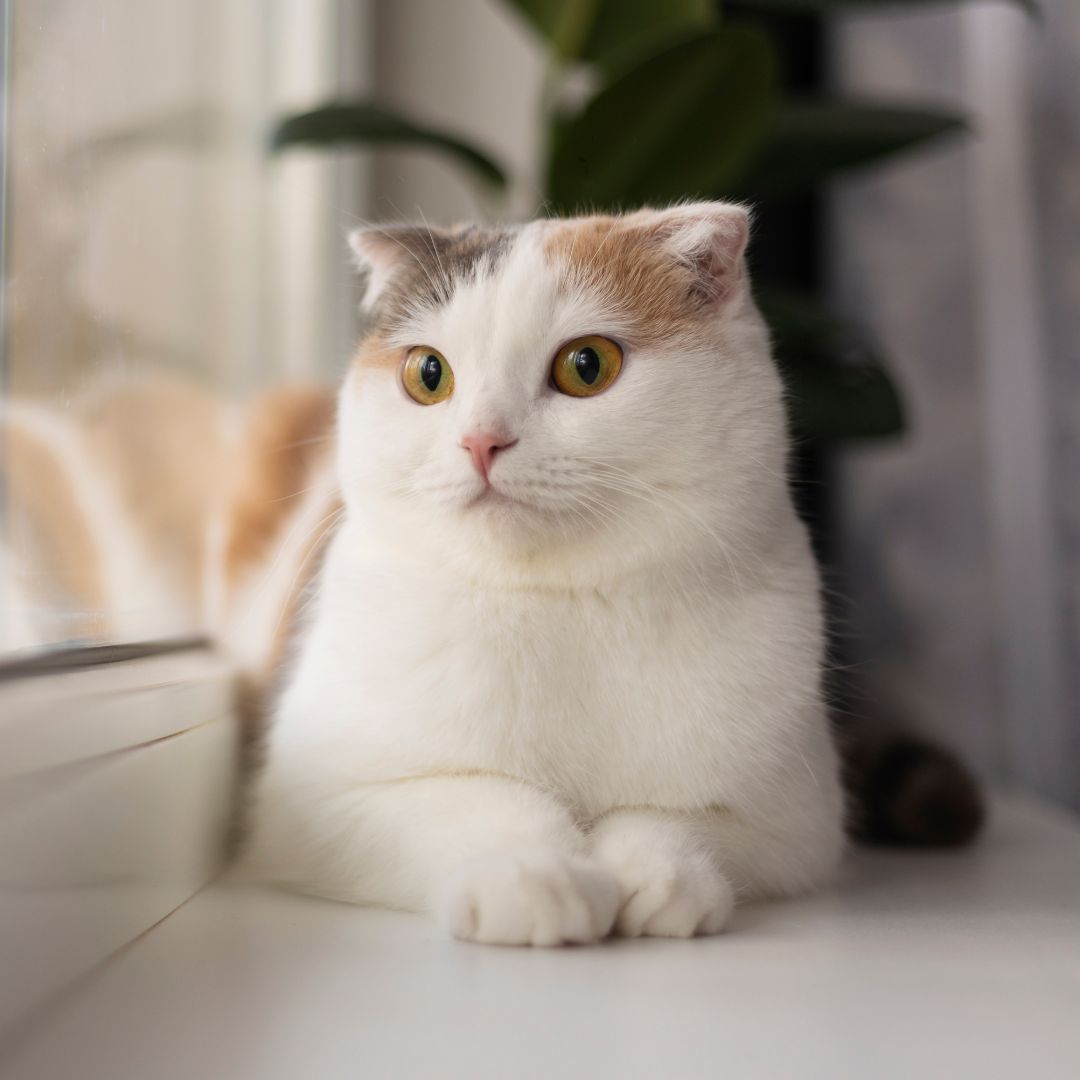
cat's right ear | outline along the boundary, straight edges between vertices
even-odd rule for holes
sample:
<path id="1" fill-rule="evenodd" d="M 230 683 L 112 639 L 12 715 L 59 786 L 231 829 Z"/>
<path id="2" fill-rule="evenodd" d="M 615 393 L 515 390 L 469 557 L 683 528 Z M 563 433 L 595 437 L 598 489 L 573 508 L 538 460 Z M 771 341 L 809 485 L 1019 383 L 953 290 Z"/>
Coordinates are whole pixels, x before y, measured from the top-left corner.
<path id="1" fill-rule="evenodd" d="M 369 308 L 374 305 L 389 283 L 405 263 L 416 258 L 409 236 L 415 233 L 415 229 L 398 226 L 367 226 L 350 231 L 348 239 L 355 267 L 364 281 L 363 306 Z"/>

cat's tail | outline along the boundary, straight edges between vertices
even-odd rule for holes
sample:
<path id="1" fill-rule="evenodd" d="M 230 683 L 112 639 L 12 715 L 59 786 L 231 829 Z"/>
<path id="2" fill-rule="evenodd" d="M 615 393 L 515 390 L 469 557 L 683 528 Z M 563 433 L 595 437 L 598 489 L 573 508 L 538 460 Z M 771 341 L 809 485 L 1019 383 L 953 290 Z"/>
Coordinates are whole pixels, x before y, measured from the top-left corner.
<path id="1" fill-rule="evenodd" d="M 958 847 L 972 842 L 982 829 L 986 816 L 983 796 L 976 779 L 953 752 L 927 739 L 893 730 L 870 731 L 865 722 L 849 723 L 838 731 L 838 742 L 843 762 L 844 787 L 847 793 L 849 832 L 855 840 L 877 844 L 928 847 Z"/>

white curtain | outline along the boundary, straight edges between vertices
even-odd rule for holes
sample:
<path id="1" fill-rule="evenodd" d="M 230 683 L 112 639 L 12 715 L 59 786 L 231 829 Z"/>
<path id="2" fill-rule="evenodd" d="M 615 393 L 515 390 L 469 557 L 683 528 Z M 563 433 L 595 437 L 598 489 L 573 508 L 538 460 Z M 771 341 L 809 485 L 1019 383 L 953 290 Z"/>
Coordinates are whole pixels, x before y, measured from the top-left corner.
<path id="1" fill-rule="evenodd" d="M 841 87 L 917 104 L 953 105 L 970 115 L 972 132 L 844 185 L 835 199 L 833 281 L 838 304 L 877 333 L 906 396 L 911 428 L 904 441 L 840 454 L 840 524 L 853 645 L 875 693 L 903 718 L 957 746 L 987 775 L 1080 807 L 1080 351 L 1080 8 L 1070 0 L 1044 0 L 1044 20 L 1031 20 L 1013 3 L 975 3 L 914 14 L 852 18 L 836 34 Z"/>

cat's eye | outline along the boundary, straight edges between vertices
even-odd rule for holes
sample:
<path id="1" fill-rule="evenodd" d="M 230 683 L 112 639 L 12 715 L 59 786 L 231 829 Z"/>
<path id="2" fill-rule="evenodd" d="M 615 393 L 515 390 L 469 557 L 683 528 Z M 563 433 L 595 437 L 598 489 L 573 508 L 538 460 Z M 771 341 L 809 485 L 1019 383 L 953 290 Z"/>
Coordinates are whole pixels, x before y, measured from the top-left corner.
<path id="1" fill-rule="evenodd" d="M 573 340 L 562 347 L 554 359 L 551 375 L 555 387 L 562 393 L 577 397 L 586 397 L 598 394 L 609 387 L 619 375 L 622 366 L 623 356 L 621 347 L 610 339 L 595 334 Z"/>
<path id="2" fill-rule="evenodd" d="M 403 387 L 412 399 L 422 405 L 432 405 L 444 401 L 450 397 L 454 388 L 454 377 L 450 365 L 439 351 L 427 346 L 412 347 L 406 355 L 401 374 Z"/>

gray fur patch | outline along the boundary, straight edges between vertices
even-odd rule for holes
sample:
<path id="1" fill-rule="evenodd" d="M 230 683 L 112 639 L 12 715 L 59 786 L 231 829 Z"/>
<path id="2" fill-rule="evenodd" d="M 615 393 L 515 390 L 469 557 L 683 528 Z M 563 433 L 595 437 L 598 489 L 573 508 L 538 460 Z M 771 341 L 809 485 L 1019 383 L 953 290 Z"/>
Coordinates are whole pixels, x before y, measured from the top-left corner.
<path id="1" fill-rule="evenodd" d="M 421 226 L 390 226 L 379 230 L 380 235 L 401 247 L 401 264 L 383 290 L 370 313 L 369 328 L 389 329 L 402 321 L 417 308 L 445 306 L 460 285 L 472 281 L 481 273 L 491 273 L 505 257 L 512 245 L 514 234 L 513 230 L 471 225 L 455 230 L 431 229 Z"/>

